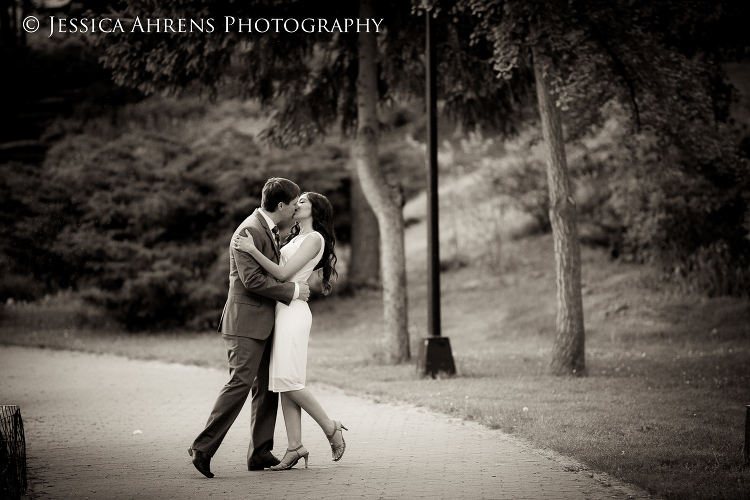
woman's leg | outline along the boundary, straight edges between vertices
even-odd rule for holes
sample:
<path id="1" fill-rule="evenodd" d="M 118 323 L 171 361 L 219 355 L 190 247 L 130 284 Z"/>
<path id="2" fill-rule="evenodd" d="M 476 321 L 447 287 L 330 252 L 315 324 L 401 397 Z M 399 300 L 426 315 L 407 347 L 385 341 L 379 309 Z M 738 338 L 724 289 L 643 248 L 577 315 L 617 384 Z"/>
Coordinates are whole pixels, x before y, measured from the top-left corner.
<path id="1" fill-rule="evenodd" d="M 298 409 L 301 407 L 315 420 L 322 429 L 326 436 L 330 436 L 334 431 L 334 422 L 328 416 L 325 411 L 312 394 L 307 388 L 282 393 L 296 404 Z M 284 410 L 284 416 L 286 422 L 286 410 Z M 282 405 L 284 400 L 282 398 Z M 290 445 L 291 448 L 291 440 Z"/>
<path id="2" fill-rule="evenodd" d="M 343 428 L 340 422 L 334 423 L 328 416 L 325 411 L 308 389 L 305 388 L 300 390 L 290 391 L 285 394 L 308 413 L 320 426 L 331 444 L 333 460 L 336 461 L 340 460 L 343 455 L 345 448 L 345 443 L 341 429 Z"/>
<path id="3" fill-rule="evenodd" d="M 293 450 L 301 445 L 301 407 L 289 396 L 290 392 L 283 392 L 281 395 L 281 402 L 285 425 L 288 441 L 288 445 L 287 449 Z"/>

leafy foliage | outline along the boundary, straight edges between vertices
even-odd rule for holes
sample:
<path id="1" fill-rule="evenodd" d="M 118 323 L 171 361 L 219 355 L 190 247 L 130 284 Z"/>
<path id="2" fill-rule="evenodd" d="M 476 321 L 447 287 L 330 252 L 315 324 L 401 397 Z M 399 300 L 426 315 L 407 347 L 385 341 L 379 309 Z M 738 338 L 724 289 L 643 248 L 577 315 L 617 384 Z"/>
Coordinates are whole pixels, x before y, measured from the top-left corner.
<path id="1" fill-rule="evenodd" d="M 91 301 L 109 308 L 113 316 L 133 330 L 167 328 L 186 324 L 194 328 L 208 328 L 217 322 L 225 299 L 228 264 L 225 240 L 233 229 L 259 205 L 261 186 L 270 175 L 286 175 L 304 188 L 328 195 L 336 211 L 336 238 L 343 244 L 349 243 L 352 222 L 349 207 L 350 180 L 348 144 L 333 137 L 310 147 L 275 149 L 260 145 L 253 137 L 268 119 L 256 103 L 220 100 L 211 103 L 194 98 L 172 99 L 157 97 L 102 113 L 87 105 L 48 127 L 47 134 L 62 138 L 52 147 L 42 168 L 15 164 L 1 165 L 0 190 L 3 212 L 0 299 L 34 300 L 62 289 L 80 290 Z M 402 141 L 403 130 L 397 127 L 388 137 L 382 163 L 385 172 L 411 196 L 421 188 L 423 167 L 421 153 Z"/>
<path id="2" fill-rule="evenodd" d="M 36 280 L 29 280 L 28 276 L 44 277 L 51 268 L 56 268 L 64 282 L 65 268 L 45 251 L 45 238 L 54 233 L 55 220 L 40 207 L 34 196 L 40 194 L 38 188 L 41 178 L 37 169 L 18 163 L 12 162 L 0 165 L 0 299 L 4 300 L 9 297 L 24 300 L 30 300 L 41 294 L 45 287 L 44 283 Z M 46 227 L 47 232 L 41 232 Z"/>
<path id="3" fill-rule="evenodd" d="M 750 243 L 746 221 L 750 212 L 747 194 L 750 190 L 750 163 L 737 155 L 734 136 L 724 125 L 702 136 L 706 150 L 700 159 L 662 140 L 652 132 L 632 133 L 628 126 L 627 113 L 617 103 L 611 103 L 601 111 L 607 118 L 603 124 L 567 146 L 571 177 L 575 189 L 582 228 L 593 228 L 594 234 L 581 234 L 589 241 L 611 245 L 613 253 L 629 260 L 660 263 L 670 275 L 685 282 L 690 287 L 712 295 L 747 295 L 750 291 Z M 485 176 L 493 181 L 498 193 L 510 196 L 516 208 L 533 215 L 542 229 L 549 229 L 546 177 L 539 148 L 540 135 L 531 128 L 508 143 L 505 157 L 485 163 Z"/>
<path id="4" fill-rule="evenodd" d="M 747 7 L 735 2 L 696 2 L 645 1 L 561 0 L 517 1 L 458 0 L 437 3 L 451 15 L 471 15 L 473 19 L 472 43 L 479 46 L 489 45 L 494 69 L 502 79 L 528 79 L 532 46 L 543 49 L 550 62 L 545 69 L 560 108 L 568 111 L 568 123 L 576 132 L 583 132 L 592 122 L 601 121 L 600 106 L 614 98 L 630 106 L 634 121 L 669 135 L 674 141 L 680 137 L 678 130 L 689 120 L 725 120 L 732 92 L 723 79 L 723 63 L 743 52 L 747 42 L 738 20 L 748 16 Z"/>
<path id="5" fill-rule="evenodd" d="M 729 133 L 722 139 L 717 136 L 706 142 L 715 146 L 713 158 L 706 158 L 701 162 L 678 149 L 665 147 L 654 135 L 641 134 L 622 140 L 622 162 L 612 173 L 610 181 L 612 196 L 610 201 L 624 228 L 625 251 L 638 259 L 660 262 L 677 277 L 686 279 L 690 285 L 711 295 L 750 295 L 750 242 L 747 228 L 743 223 L 750 208 L 747 198 L 750 187 L 750 163 L 737 157 Z"/>
<path id="6" fill-rule="evenodd" d="M 629 107 L 629 116 L 619 113 L 618 124 L 634 123 L 632 134 L 625 128 L 608 144 L 609 158 L 599 163 L 583 155 L 581 164 L 570 167 L 605 178 L 611 197 L 601 196 L 622 227 L 626 252 L 638 259 L 658 259 L 685 275 L 695 271 L 709 293 L 747 294 L 748 258 L 748 198 L 750 173 L 747 160 L 740 157 L 738 143 L 726 123 L 733 90 L 725 81 L 723 62 L 742 53 L 748 42 L 738 21 L 749 8 L 732 2 L 658 2 L 578 0 L 572 2 L 555 0 L 517 1 L 460 0 L 453 2 L 436 2 L 452 15 L 471 15 L 475 19 L 472 42 L 490 47 L 494 68 L 500 78 L 522 77 L 532 65 L 531 48 L 544 52 L 546 61 L 544 73 L 557 100 L 557 106 L 566 111 L 569 140 L 588 136 L 591 125 L 605 123 L 614 102 Z M 535 195 L 540 188 L 524 176 L 542 180 L 534 171 L 535 163 L 525 163 L 501 183 L 516 194 L 516 200 L 538 200 L 525 208 L 535 214 L 544 206 Z M 705 277 L 714 271 L 722 276 Z"/>
<path id="7" fill-rule="evenodd" d="M 226 32 L 222 24 L 216 30 L 158 36 L 101 36 L 97 40 L 105 52 L 100 60 L 111 70 L 117 84 L 138 89 L 147 94 L 160 93 L 176 94 L 196 87 L 214 96 L 220 93 L 257 98 L 264 104 L 273 104 L 275 112 L 262 137 L 277 145 L 308 144 L 322 136 L 333 125 L 346 134 L 354 133 L 356 126 L 357 32 L 290 32 L 239 33 L 235 25 Z M 442 17 L 437 18 L 438 86 L 447 114 L 468 124 L 482 123 L 507 133 L 515 131 L 518 116 L 517 111 L 529 97 L 525 90 L 530 79 L 508 82 L 495 79 L 489 52 L 486 47 L 469 44 L 473 20 L 469 16 L 457 15 L 450 19 Z M 423 10 L 413 3 L 396 0 L 374 4 L 374 17 L 379 20 L 377 85 L 381 104 L 388 104 L 423 97 L 425 73 L 423 58 L 425 47 Z M 225 16 L 246 19 L 285 17 L 338 19 L 359 18 L 358 2 L 329 4 L 322 11 L 319 5 L 294 0 L 258 1 L 239 3 L 226 0 L 216 0 L 193 3 L 138 0 L 127 3 L 122 17 L 212 18 L 222 23 Z"/>
<path id="8" fill-rule="evenodd" d="M 44 167 L 42 188 L 52 193 L 49 202 L 62 219 L 50 248 L 71 271 L 70 284 L 82 289 L 88 298 L 107 307 L 130 329 L 165 328 L 188 324 L 201 329 L 216 324 L 225 298 L 228 269 L 227 238 L 233 229 L 259 205 L 261 189 L 267 178 L 276 174 L 294 179 L 305 189 L 327 193 L 338 212 L 345 212 L 348 201 L 346 159 L 341 148 L 325 144 L 306 152 L 261 150 L 251 136 L 241 134 L 235 127 L 219 128 L 206 135 L 206 124 L 196 120 L 166 126 L 163 122 L 151 127 L 123 126 L 122 133 L 105 141 L 94 132 L 69 136 L 49 151 Z M 153 101 L 141 105 L 141 109 L 126 108 L 122 113 L 134 126 L 150 114 Z M 175 102 L 171 106 L 178 111 L 181 106 Z"/>

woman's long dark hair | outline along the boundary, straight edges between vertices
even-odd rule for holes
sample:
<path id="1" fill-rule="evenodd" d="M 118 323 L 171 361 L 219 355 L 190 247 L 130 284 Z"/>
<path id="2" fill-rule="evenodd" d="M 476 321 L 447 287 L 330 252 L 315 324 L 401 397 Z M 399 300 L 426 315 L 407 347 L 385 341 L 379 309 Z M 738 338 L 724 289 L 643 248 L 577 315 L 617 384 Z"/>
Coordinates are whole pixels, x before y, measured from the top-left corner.
<path id="1" fill-rule="evenodd" d="M 311 211 L 313 222 L 313 229 L 322 235 L 324 239 L 324 251 L 321 259 L 316 266 L 315 270 L 322 269 L 322 290 L 324 295 L 328 295 L 332 289 L 332 283 L 337 279 L 337 272 L 335 269 L 337 258 L 334 251 L 335 241 L 333 214 L 333 208 L 329 200 L 323 195 L 313 192 L 306 192 L 301 195 L 306 195 L 311 205 Z M 286 239 L 286 243 L 299 234 L 300 230 L 299 224 L 295 223 Z"/>

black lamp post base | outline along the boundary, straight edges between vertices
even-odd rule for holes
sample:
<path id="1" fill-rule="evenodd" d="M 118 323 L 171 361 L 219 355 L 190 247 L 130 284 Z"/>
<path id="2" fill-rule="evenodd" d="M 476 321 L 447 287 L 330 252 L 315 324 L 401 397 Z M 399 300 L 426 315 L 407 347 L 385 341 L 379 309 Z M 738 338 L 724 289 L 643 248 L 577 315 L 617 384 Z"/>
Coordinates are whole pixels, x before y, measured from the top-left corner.
<path id="1" fill-rule="evenodd" d="M 449 338 L 445 337 L 425 337 L 420 344 L 417 369 L 422 376 L 430 376 L 435 378 L 437 374 L 442 372 L 444 375 L 451 376 L 456 375 L 456 370 L 450 344 Z"/>

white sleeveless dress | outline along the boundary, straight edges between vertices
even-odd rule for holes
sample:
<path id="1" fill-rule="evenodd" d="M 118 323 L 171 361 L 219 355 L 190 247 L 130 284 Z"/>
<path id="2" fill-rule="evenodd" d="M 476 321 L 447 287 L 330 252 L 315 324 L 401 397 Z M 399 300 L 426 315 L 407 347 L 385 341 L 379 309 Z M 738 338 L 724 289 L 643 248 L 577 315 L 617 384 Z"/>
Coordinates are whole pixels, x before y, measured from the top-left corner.
<path id="1" fill-rule="evenodd" d="M 275 323 L 269 372 L 269 390 L 273 392 L 285 392 L 305 388 L 308 342 L 312 321 L 312 316 L 307 302 L 295 298 L 288 306 L 280 302 L 276 303 Z M 281 249 L 280 265 L 285 265 L 300 247 L 304 239 L 314 234 L 316 238 L 320 238 L 322 244 L 318 254 L 297 272 L 289 281 L 300 283 L 305 283 L 322 257 L 324 250 L 324 243 L 323 236 L 317 232 L 313 232 L 306 235 L 295 237 Z"/>

